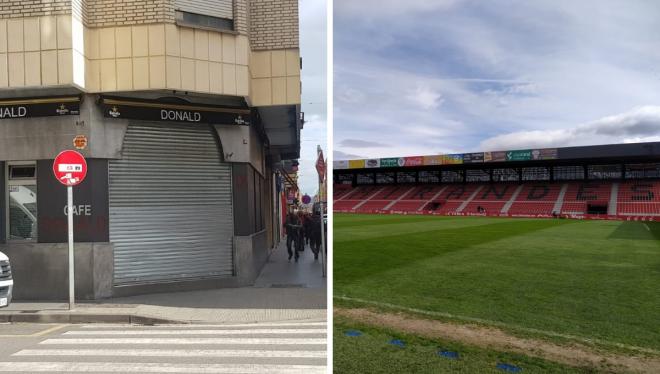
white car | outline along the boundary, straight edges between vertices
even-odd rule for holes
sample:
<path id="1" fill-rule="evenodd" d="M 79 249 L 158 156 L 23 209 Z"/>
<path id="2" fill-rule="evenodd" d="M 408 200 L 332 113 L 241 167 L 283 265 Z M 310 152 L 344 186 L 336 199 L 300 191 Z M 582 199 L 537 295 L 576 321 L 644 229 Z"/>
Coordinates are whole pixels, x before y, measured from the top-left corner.
<path id="1" fill-rule="evenodd" d="M 6 307 L 11 303 L 13 286 L 13 280 L 10 263 L 8 257 L 4 253 L 0 252 L 0 307 Z"/>

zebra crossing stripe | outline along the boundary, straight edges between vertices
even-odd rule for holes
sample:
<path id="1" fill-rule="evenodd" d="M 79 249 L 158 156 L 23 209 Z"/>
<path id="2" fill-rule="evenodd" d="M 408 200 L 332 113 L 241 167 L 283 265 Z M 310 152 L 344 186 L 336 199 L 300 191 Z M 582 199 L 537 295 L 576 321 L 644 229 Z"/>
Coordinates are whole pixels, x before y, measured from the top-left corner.
<path id="1" fill-rule="evenodd" d="M 184 345 L 197 344 L 201 345 L 206 344 L 244 344 L 257 345 L 280 344 L 303 345 L 326 345 L 328 341 L 324 338 L 68 338 L 64 339 L 56 338 L 41 341 L 39 344 L 52 345 L 68 345 L 77 344 L 81 345 L 102 344 L 152 344 L 156 345 L 171 344 L 180 344 Z"/>
<path id="2" fill-rule="evenodd" d="M 120 330 L 74 330 L 65 332 L 63 335 L 148 335 L 238 335 L 261 334 L 324 334 L 328 331 L 325 329 L 245 329 L 243 330 L 130 330 L 126 331 Z"/>
<path id="3" fill-rule="evenodd" d="M 148 373 L 239 373 L 254 374 L 261 373 L 284 374 L 301 374 L 305 373 L 314 374 L 326 372 L 326 366 L 302 365 L 258 364 L 183 364 L 161 363 L 119 363 L 107 362 L 91 363 L 69 362 L 0 362 L 0 372 L 26 372 L 30 373 L 43 372 L 92 372 L 125 373 L 135 372 Z"/>
<path id="4" fill-rule="evenodd" d="M 221 358 L 239 357 L 244 358 L 258 357 L 261 358 L 319 358 L 326 359 L 327 355 L 325 350 L 300 351 L 278 350 L 263 350 L 259 349 L 251 350 L 236 350 L 232 349 L 224 350 L 201 350 L 165 349 L 161 350 L 151 349 L 132 349 L 130 350 L 122 349 L 40 349 L 26 349 L 13 354 L 12 356 L 107 356 L 118 357 L 122 356 L 133 357 L 198 357 Z"/>

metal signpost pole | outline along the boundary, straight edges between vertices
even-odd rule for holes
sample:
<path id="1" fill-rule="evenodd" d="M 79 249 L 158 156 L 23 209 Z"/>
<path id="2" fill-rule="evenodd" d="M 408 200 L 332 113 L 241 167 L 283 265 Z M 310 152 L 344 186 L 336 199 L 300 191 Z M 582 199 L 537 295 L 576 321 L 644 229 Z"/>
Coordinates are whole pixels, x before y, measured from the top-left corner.
<path id="1" fill-rule="evenodd" d="M 74 309 L 75 296 L 74 279 L 74 247 L 73 224 L 73 186 L 67 186 L 67 194 L 68 206 L 67 210 L 68 220 L 68 242 L 69 264 L 69 310 Z"/>
<path id="2" fill-rule="evenodd" d="M 69 294 L 69 310 L 74 309 L 75 305 L 74 247 L 74 224 L 73 193 L 73 186 L 80 184 L 85 179 L 87 172 L 87 164 L 83 156 L 77 151 L 66 150 L 59 153 L 53 162 L 53 171 L 56 179 L 67 187 L 67 206 L 66 210 L 68 231 L 68 251 L 69 267 L 68 272 Z"/>
<path id="3" fill-rule="evenodd" d="M 322 191 L 325 173 L 325 168 L 321 146 L 317 144 L 317 157 L 316 168 L 319 175 L 318 181 L 319 213 L 320 217 L 321 233 L 321 249 L 320 249 L 322 260 L 322 276 L 326 277 L 327 268 L 326 267 L 327 258 L 326 257 L 325 234 L 324 230 L 325 228 L 324 220 L 323 199 L 323 191 Z"/>
<path id="4" fill-rule="evenodd" d="M 326 277 L 326 261 L 325 240 L 324 225 L 323 204 L 320 191 L 321 191 L 321 186 L 319 183 L 319 206 L 320 210 L 321 238 L 321 247 L 322 267 L 322 271 L 323 277 Z"/>

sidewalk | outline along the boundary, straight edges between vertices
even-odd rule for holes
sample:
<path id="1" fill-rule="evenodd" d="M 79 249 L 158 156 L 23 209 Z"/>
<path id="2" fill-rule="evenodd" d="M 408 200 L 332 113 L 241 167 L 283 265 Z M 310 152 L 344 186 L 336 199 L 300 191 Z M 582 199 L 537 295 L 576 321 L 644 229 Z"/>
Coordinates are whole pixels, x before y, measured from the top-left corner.
<path id="1" fill-rule="evenodd" d="M 321 253 L 319 253 L 319 259 L 315 261 L 313 253 L 308 245 L 303 252 L 300 252 L 300 258 L 297 264 L 292 257 L 290 263 L 288 260 L 288 254 L 284 240 L 278 248 L 271 255 L 268 262 L 262 271 L 255 283 L 255 287 L 285 287 L 326 288 L 326 278 L 322 277 L 322 264 Z"/>
<path id="2" fill-rule="evenodd" d="M 298 263 L 288 261 L 285 243 L 282 243 L 272 254 L 253 287 L 234 288 L 168 293 L 152 294 L 78 303 L 73 311 L 68 311 L 68 303 L 54 302 L 14 302 L 8 308 L 0 309 L 0 322 L 44 322 L 64 323 L 87 322 L 123 323 L 218 323 L 246 323 L 288 321 L 325 321 L 327 317 L 326 300 L 326 279 L 321 276 L 321 260 L 314 261 L 313 254 L 309 248 L 305 249 Z"/>

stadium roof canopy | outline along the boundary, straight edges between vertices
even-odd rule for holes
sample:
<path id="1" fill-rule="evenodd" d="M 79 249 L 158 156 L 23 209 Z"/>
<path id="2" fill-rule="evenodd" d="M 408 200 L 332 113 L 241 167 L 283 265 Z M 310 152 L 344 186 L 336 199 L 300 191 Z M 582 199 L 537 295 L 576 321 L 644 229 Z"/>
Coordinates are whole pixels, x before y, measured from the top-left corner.
<path id="1" fill-rule="evenodd" d="M 333 161 L 333 170 L 383 168 L 402 168 L 426 166 L 476 166 L 480 164 L 492 166 L 500 165 L 529 164 L 560 164 L 580 162 L 616 162 L 632 162 L 636 161 L 647 162 L 660 160 L 660 142 L 647 142 L 643 143 L 631 143 L 555 148 L 529 149 L 523 149 L 503 151 L 479 152 L 438 155 L 415 156 Z"/>

